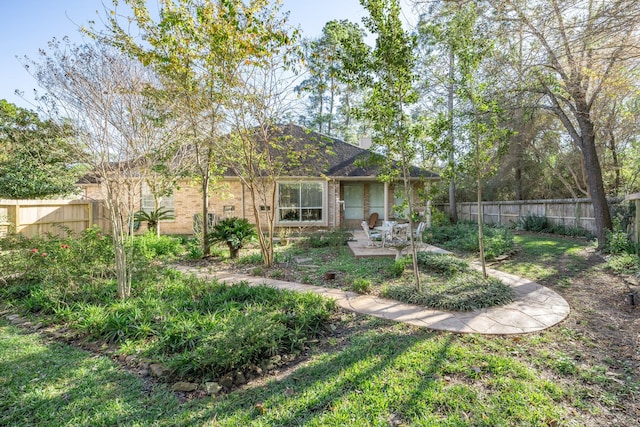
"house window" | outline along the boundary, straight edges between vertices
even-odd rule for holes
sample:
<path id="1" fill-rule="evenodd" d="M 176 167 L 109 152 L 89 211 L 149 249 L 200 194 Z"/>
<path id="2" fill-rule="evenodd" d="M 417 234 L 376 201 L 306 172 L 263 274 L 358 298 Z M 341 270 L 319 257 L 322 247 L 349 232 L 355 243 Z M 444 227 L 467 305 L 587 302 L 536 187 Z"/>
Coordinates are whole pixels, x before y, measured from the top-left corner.
<path id="1" fill-rule="evenodd" d="M 155 204 L 154 197 L 147 183 L 143 181 L 141 188 L 141 210 L 147 212 L 151 212 L 156 209 Z M 174 198 L 173 194 L 167 196 L 163 196 L 160 201 L 158 208 L 170 209 L 174 213 Z"/>
<path id="2" fill-rule="evenodd" d="M 323 213 L 324 187 L 322 183 L 278 183 L 278 220 L 281 222 L 318 222 L 323 220 Z"/>

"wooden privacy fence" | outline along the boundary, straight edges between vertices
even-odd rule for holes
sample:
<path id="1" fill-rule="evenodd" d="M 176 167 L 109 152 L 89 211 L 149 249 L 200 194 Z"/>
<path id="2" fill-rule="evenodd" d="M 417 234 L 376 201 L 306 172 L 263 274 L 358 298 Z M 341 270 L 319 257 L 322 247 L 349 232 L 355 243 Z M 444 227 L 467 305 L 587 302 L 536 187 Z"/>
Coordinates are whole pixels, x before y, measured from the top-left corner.
<path id="1" fill-rule="evenodd" d="M 581 228 L 595 234 L 596 228 L 593 206 L 590 199 L 558 199 L 552 200 L 504 201 L 486 201 L 482 203 L 482 219 L 485 224 L 499 224 L 507 226 L 517 223 L 520 218 L 532 215 L 546 217 L 552 224 Z M 478 209 L 477 202 L 456 203 L 458 218 L 462 220 L 477 221 L 478 215 Z M 449 203 L 437 206 L 449 213 Z"/>
<path id="2" fill-rule="evenodd" d="M 45 233 L 49 233 L 61 235 L 65 234 L 64 228 L 68 228 L 76 234 L 80 233 L 95 224 L 106 230 L 110 228 L 103 202 L 87 200 L 0 200 L 0 236 L 4 236 L 8 233 L 13 231 L 30 237 Z"/>

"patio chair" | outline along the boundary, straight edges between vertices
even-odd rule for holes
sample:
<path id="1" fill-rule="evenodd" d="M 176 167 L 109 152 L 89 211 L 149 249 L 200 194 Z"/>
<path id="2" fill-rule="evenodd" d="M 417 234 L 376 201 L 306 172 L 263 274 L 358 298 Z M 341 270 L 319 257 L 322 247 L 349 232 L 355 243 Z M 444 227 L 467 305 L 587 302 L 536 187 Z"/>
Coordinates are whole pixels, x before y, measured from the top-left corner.
<path id="1" fill-rule="evenodd" d="M 368 221 L 368 227 L 371 231 L 376 225 L 377 221 L 379 217 L 378 213 L 375 212 L 371 214 Z"/>
<path id="2" fill-rule="evenodd" d="M 394 221 L 383 221 L 381 226 L 380 227 L 376 227 L 376 229 L 381 231 L 382 237 L 382 245 L 383 249 L 385 247 L 385 243 L 392 240 L 393 228 L 396 224 L 396 222 Z"/>
<path id="3" fill-rule="evenodd" d="M 370 231 L 368 222 L 363 220 L 361 224 L 362 227 L 368 240 L 368 246 L 377 246 L 377 244 L 376 240 L 381 239 L 382 235 L 379 233 Z"/>
<path id="4" fill-rule="evenodd" d="M 417 227 L 414 231 L 414 239 L 420 242 L 421 244 L 423 241 L 423 235 L 424 229 L 426 225 L 424 222 L 420 222 Z"/>

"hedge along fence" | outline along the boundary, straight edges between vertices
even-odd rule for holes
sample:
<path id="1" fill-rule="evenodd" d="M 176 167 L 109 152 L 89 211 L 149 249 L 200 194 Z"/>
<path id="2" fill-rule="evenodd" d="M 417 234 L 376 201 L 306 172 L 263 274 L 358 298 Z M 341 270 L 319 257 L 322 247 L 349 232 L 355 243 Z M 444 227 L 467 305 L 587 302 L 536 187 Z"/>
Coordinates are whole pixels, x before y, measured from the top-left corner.
<path id="1" fill-rule="evenodd" d="M 110 229 L 107 213 L 102 202 L 88 200 L 0 200 L 0 238 L 13 231 L 30 237 L 44 233 L 65 234 L 64 228 L 68 228 L 76 234 L 81 232 L 95 224 L 106 230 Z"/>
<path id="2" fill-rule="evenodd" d="M 583 229 L 592 234 L 596 234 L 596 228 L 593 205 L 590 199 L 555 199 L 550 200 L 502 201 L 488 201 L 482 202 L 482 219 L 484 224 L 498 224 L 506 226 L 511 226 L 517 223 L 520 219 L 531 215 L 545 217 L 554 225 L 561 225 Z M 478 209 L 477 202 L 463 202 L 456 204 L 458 217 L 460 220 L 477 221 L 478 215 Z M 637 221 L 631 220 L 628 225 L 632 226 L 627 230 L 637 239 L 637 227 L 633 227 Z M 610 208 L 614 208 L 624 200 L 622 198 L 608 199 Z M 436 206 L 449 214 L 449 203 Z"/>

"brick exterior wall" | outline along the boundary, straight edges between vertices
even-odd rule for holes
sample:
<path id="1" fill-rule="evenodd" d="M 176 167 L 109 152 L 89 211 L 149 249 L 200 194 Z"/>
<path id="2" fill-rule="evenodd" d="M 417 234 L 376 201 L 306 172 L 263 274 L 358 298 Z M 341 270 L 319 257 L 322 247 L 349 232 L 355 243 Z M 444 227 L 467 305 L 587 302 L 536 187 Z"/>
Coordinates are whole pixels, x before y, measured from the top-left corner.
<path id="1" fill-rule="evenodd" d="M 255 223 L 253 208 L 250 191 L 237 180 L 226 179 L 217 189 L 210 191 L 209 204 L 209 213 L 215 214 L 216 218 L 236 217 L 248 219 L 250 223 Z M 175 220 L 161 222 L 160 229 L 163 234 L 191 235 L 193 231 L 193 216 L 201 213 L 202 196 L 198 184 L 185 179 L 174 193 L 174 210 Z M 340 180 L 330 180 L 326 183 L 325 206 L 325 219 L 322 227 L 332 228 L 343 225 L 349 229 L 359 230 L 361 220 L 369 218 L 369 182 L 364 182 L 364 218 L 356 220 L 344 221 L 344 212 L 337 201 L 343 200 L 344 194 Z M 87 184 L 82 186 L 85 198 L 99 201 L 103 198 L 99 184 Z M 393 220 L 393 185 L 389 185 L 389 206 L 388 217 Z M 318 226 L 310 227 L 289 224 L 286 228 L 318 228 Z M 146 225 L 141 225 L 139 232 L 146 232 Z M 384 216 L 380 215 L 380 224 Z M 270 206 L 271 211 L 277 207 Z M 276 229 L 278 229 L 278 224 L 276 220 Z M 417 189 L 419 184 L 413 187 Z M 265 204 L 260 201 L 259 205 Z"/>

